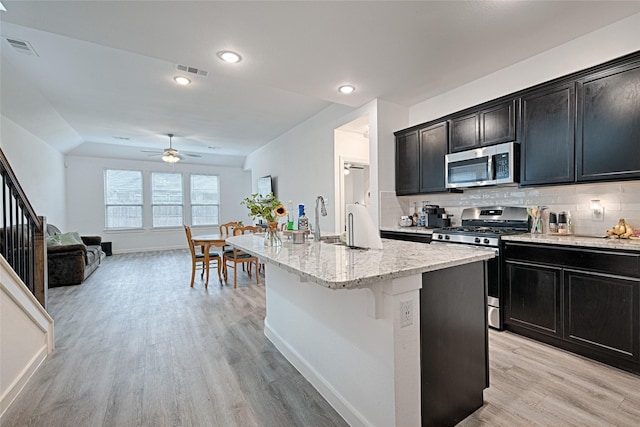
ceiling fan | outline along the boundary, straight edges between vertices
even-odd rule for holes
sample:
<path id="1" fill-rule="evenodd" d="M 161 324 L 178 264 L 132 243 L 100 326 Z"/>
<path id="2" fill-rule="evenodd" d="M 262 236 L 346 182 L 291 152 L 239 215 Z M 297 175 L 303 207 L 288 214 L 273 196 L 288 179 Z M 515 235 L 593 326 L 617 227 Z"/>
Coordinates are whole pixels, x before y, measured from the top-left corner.
<path id="1" fill-rule="evenodd" d="M 155 151 L 146 150 L 142 150 L 142 152 L 146 152 L 155 153 L 150 156 L 162 156 L 162 160 L 168 163 L 176 163 L 181 160 L 185 156 L 200 158 L 202 156 L 198 154 L 188 153 L 181 153 L 176 149 L 172 148 L 172 142 L 173 134 L 170 133 L 166 135 L 169 137 L 170 143 L 169 148 L 165 148 L 161 154 Z"/>

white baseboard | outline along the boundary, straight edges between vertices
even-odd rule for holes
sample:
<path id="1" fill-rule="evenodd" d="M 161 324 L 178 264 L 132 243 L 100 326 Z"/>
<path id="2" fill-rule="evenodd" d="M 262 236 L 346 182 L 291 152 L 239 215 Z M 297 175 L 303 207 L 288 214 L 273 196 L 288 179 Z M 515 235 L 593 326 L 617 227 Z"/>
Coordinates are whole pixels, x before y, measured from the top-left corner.
<path id="1" fill-rule="evenodd" d="M 0 425 L 3 425 L 2 419 L 6 410 L 8 409 L 11 404 L 29 381 L 38 368 L 44 361 L 47 357 L 48 353 L 48 349 L 45 344 L 41 349 L 24 368 L 20 374 L 8 388 L 0 398 Z"/>
<path id="2" fill-rule="evenodd" d="M 288 361 L 300 372 L 327 401 L 345 420 L 351 427 L 369 427 L 373 425 L 360 413 L 336 390 L 294 349 L 282 339 L 280 335 L 270 327 L 268 319 L 266 317 L 264 331 L 265 335 Z"/>

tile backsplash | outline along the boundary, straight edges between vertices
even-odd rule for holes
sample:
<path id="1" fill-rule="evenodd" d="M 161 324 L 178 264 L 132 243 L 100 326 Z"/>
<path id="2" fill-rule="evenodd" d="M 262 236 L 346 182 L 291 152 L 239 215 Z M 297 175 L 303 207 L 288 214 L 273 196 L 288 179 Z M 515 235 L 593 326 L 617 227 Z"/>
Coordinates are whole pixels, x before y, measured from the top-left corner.
<path id="1" fill-rule="evenodd" d="M 601 236 L 605 230 L 615 225 L 619 218 L 624 218 L 633 228 L 640 228 L 640 180 L 633 181 L 525 188 L 518 188 L 517 185 L 466 189 L 461 193 L 449 193 L 409 196 L 396 196 L 394 191 L 380 192 L 380 227 L 397 226 L 399 217 L 413 212 L 414 201 L 419 208 L 425 200 L 430 204 L 435 204 L 446 209 L 447 213 L 453 214 L 452 225 L 459 225 L 461 212 L 464 208 L 480 206 L 516 206 L 527 207 L 544 206 L 553 212 L 570 212 L 574 226 L 574 234 Z M 593 220 L 590 200 L 599 200 L 604 208 L 604 221 Z"/>

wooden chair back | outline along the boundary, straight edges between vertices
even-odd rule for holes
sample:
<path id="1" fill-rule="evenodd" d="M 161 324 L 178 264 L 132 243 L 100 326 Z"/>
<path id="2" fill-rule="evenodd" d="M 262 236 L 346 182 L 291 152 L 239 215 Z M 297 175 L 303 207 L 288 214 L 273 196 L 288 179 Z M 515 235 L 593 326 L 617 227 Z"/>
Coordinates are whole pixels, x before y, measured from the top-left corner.
<path id="1" fill-rule="evenodd" d="M 237 227 L 238 223 L 239 222 L 233 221 L 222 224 L 219 225 L 219 233 L 223 235 L 228 235 L 233 234 L 233 230 Z"/>
<path id="2" fill-rule="evenodd" d="M 246 226 L 242 227 L 238 227 L 234 228 L 233 233 L 234 236 L 243 234 L 248 233 L 259 233 L 263 231 L 264 231 L 262 227 L 258 226 Z"/>
<path id="3" fill-rule="evenodd" d="M 184 225 L 185 232 L 192 258 L 193 259 L 195 260 L 195 249 L 192 238 L 192 233 L 190 227 L 186 225 Z"/>

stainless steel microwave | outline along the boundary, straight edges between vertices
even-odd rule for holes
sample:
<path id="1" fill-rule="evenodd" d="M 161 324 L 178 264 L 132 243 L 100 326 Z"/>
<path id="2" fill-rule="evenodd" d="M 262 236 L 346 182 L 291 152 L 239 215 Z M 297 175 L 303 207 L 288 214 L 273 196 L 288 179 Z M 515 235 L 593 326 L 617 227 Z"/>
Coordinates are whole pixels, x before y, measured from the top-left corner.
<path id="1" fill-rule="evenodd" d="M 519 170 L 520 148 L 518 143 L 514 142 L 500 144 L 445 155 L 445 176 L 446 188 L 476 187 L 519 182 Z"/>

